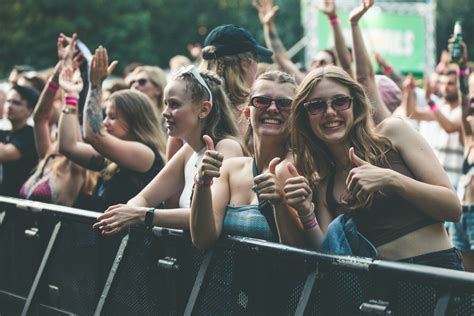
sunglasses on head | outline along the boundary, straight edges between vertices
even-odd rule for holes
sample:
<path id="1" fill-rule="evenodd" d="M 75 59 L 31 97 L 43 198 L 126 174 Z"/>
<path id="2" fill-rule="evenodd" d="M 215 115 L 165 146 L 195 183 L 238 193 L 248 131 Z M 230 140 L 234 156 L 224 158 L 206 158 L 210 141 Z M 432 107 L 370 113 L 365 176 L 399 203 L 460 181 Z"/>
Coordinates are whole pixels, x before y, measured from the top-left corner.
<path id="1" fill-rule="evenodd" d="M 290 110 L 292 102 L 292 99 L 288 98 L 278 98 L 274 99 L 266 96 L 255 96 L 250 99 L 250 105 L 258 109 L 265 109 L 267 108 L 272 104 L 270 103 L 274 102 L 277 108 L 281 111 L 286 111 Z"/>
<path id="2" fill-rule="evenodd" d="M 352 103 L 353 98 L 346 96 L 337 96 L 332 99 L 327 100 L 317 99 L 309 101 L 303 104 L 307 112 L 311 115 L 318 115 L 322 114 L 326 112 L 330 105 L 333 109 L 333 110 L 337 112 L 344 111 L 350 108 Z"/>
<path id="3" fill-rule="evenodd" d="M 143 86 L 147 84 L 148 80 L 149 79 L 141 78 L 143 79 L 134 80 L 130 81 L 130 86 L 133 86 L 135 82 L 137 82 L 139 86 Z"/>
<path id="4" fill-rule="evenodd" d="M 195 79 L 205 88 L 209 95 L 209 100 L 212 105 L 213 99 L 212 94 L 210 89 L 209 87 L 203 78 L 197 70 L 194 65 L 188 65 L 190 66 L 183 67 L 177 70 L 175 74 L 177 75 L 181 74 L 188 73 L 192 74 Z"/>

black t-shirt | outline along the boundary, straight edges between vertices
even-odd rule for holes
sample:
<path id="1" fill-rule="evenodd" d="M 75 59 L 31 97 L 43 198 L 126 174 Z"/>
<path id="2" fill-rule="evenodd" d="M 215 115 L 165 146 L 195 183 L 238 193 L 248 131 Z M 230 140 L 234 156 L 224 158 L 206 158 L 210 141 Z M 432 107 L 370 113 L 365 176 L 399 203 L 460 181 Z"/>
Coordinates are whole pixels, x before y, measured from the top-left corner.
<path id="1" fill-rule="evenodd" d="M 37 152 L 35 146 L 33 127 L 26 125 L 17 131 L 1 131 L 0 137 L 2 142 L 8 144 L 8 143 L 12 144 L 21 152 L 22 156 L 19 160 L 6 162 L 3 163 L 3 174 L 1 188 L 0 190 L 2 195 L 14 197 L 18 197 L 19 191 L 22 185 L 29 177 L 34 167 L 37 165 L 38 161 Z"/>
<path id="2" fill-rule="evenodd" d="M 159 172 L 164 166 L 163 160 L 158 152 L 154 151 L 155 155 L 155 159 L 151 169 L 144 173 L 134 171 L 124 168 L 120 168 L 108 181 L 104 181 L 101 177 L 94 191 L 93 197 L 94 205 L 95 205 L 94 210 L 98 212 L 103 212 L 110 206 L 121 203 L 125 203 L 140 192 Z"/>

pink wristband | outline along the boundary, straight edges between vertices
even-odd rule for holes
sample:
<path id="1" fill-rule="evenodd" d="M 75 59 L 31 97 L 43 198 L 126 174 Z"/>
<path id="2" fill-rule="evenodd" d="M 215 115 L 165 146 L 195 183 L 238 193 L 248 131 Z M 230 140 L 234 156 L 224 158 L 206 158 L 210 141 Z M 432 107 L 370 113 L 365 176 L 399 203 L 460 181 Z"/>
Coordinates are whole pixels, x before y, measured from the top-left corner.
<path id="1" fill-rule="evenodd" d="M 66 96 L 65 99 L 65 104 L 73 107 L 77 107 L 78 102 L 78 98 L 74 96 Z"/>
<path id="2" fill-rule="evenodd" d="M 50 82 L 49 80 L 47 89 L 51 91 L 55 92 L 59 89 L 59 85 L 51 81 Z"/>
<path id="3" fill-rule="evenodd" d="M 458 68 L 456 72 L 458 76 L 468 76 L 469 74 L 469 69 L 467 68 L 462 69 Z"/>
<path id="4" fill-rule="evenodd" d="M 330 24 L 333 26 L 338 26 L 339 24 L 339 19 L 337 15 L 334 16 L 329 18 Z"/>
<path id="5" fill-rule="evenodd" d="M 433 113 L 438 111 L 439 109 L 439 108 L 436 103 L 430 100 L 428 103 L 429 107 L 430 107 L 430 111 L 433 112 Z"/>
<path id="6" fill-rule="evenodd" d="M 389 66 L 384 67 L 382 71 L 382 72 L 384 75 L 388 75 L 392 73 L 393 72 L 393 68 L 392 67 L 388 65 Z"/>
<path id="7" fill-rule="evenodd" d="M 307 230 L 312 229 L 318 225 L 318 223 L 316 219 L 316 217 L 313 212 L 313 216 L 308 220 L 302 223 L 303 225 L 304 230 Z"/>

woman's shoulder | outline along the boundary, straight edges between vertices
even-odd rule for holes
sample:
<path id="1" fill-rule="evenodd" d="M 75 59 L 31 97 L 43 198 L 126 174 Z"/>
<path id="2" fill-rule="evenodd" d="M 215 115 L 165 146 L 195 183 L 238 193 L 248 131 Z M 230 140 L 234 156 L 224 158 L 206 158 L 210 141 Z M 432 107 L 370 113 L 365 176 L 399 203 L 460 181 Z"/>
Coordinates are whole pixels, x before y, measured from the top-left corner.
<path id="1" fill-rule="evenodd" d="M 406 122 L 404 118 L 396 116 L 391 117 L 387 118 L 377 125 L 376 130 L 377 132 L 391 140 L 395 140 L 401 137 L 405 137 L 404 135 L 410 134 L 414 131 L 412 127 Z"/>
<path id="2" fill-rule="evenodd" d="M 215 149 L 223 154 L 225 158 L 238 157 L 240 157 L 244 155 L 243 150 L 241 145 L 236 139 L 228 137 L 221 140 L 216 144 Z"/>

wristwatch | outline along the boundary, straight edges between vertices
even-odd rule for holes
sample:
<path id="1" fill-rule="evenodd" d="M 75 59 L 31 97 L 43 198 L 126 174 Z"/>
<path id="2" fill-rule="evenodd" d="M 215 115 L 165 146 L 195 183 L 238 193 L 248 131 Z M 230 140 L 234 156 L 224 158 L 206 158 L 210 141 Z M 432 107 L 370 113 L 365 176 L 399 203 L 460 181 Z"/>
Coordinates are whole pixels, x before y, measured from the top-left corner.
<path id="1" fill-rule="evenodd" d="M 155 208 L 148 208 L 145 215 L 145 225 L 147 229 L 151 229 L 154 225 L 153 226 L 153 221 Z"/>

